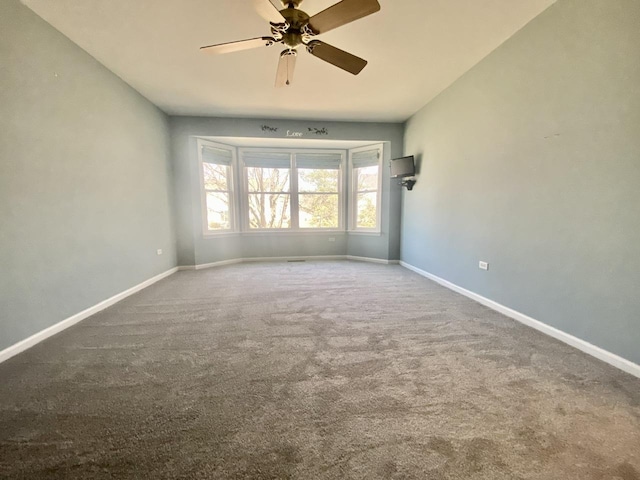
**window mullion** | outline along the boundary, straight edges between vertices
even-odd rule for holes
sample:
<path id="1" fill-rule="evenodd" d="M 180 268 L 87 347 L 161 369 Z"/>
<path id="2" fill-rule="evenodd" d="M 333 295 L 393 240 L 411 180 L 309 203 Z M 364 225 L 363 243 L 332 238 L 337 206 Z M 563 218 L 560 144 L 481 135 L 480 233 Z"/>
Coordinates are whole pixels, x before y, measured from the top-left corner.
<path id="1" fill-rule="evenodd" d="M 250 221 L 248 192 L 248 179 L 247 168 L 245 165 L 241 155 L 238 155 L 239 159 L 238 160 L 238 196 L 241 200 L 239 204 L 240 206 L 240 211 L 239 213 L 241 229 L 243 231 L 250 231 Z"/>
<path id="2" fill-rule="evenodd" d="M 295 154 L 291 154 L 290 157 L 291 168 L 290 172 L 290 191 L 291 213 L 291 229 L 299 229 L 299 203 L 298 180 L 297 167 L 295 164 Z"/>

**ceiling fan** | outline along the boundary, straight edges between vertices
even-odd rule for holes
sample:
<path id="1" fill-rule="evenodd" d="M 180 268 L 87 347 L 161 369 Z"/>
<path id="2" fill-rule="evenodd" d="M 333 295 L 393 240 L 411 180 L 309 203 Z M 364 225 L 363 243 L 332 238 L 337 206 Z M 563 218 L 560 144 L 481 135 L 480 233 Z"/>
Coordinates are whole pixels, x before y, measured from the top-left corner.
<path id="1" fill-rule="evenodd" d="M 377 0 L 343 0 L 311 17 L 306 13 L 298 8 L 303 0 L 280 0 L 285 8 L 279 10 L 268 0 L 252 0 L 254 7 L 261 16 L 270 23 L 272 37 L 267 36 L 201 47 L 201 51 L 214 54 L 222 54 L 281 43 L 287 47 L 281 53 L 276 75 L 276 87 L 288 86 L 292 82 L 298 46 L 303 45 L 310 54 L 355 75 L 361 72 L 368 62 L 363 59 L 316 39 L 315 36 L 326 32 L 374 13 L 381 9 Z"/>

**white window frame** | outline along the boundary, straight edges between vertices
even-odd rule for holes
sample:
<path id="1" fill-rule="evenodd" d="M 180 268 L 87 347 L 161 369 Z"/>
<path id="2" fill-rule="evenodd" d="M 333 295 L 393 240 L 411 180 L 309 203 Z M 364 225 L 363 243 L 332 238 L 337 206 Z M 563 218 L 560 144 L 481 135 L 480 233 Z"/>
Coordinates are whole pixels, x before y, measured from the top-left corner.
<path id="1" fill-rule="evenodd" d="M 232 146 L 215 142 L 209 140 L 198 138 L 197 143 L 198 162 L 201 198 L 201 219 L 203 236 L 208 237 L 220 236 L 238 233 L 238 228 L 239 224 L 238 219 L 237 196 L 236 187 L 237 149 Z M 204 146 L 230 151 L 232 160 L 229 170 L 229 177 L 227 178 L 229 201 L 229 211 L 230 229 L 209 230 L 208 226 L 207 203 L 207 191 L 204 181 L 204 164 L 202 152 Z"/>
<path id="2" fill-rule="evenodd" d="M 383 171 L 382 167 L 384 154 L 384 144 L 379 143 L 371 145 L 355 148 L 349 150 L 349 176 L 350 186 L 349 190 L 350 194 L 349 205 L 349 222 L 348 233 L 371 234 L 380 234 L 381 230 L 382 208 L 382 183 Z M 356 168 L 353 164 L 353 158 L 354 154 L 365 151 L 373 150 L 378 149 L 378 159 L 377 163 L 378 171 L 378 180 L 376 202 L 376 226 L 373 228 L 357 227 L 357 198 L 358 194 L 357 185 L 357 177 L 355 173 Z"/>
<path id="3" fill-rule="evenodd" d="M 288 151 L 280 149 L 264 148 L 255 147 L 249 148 L 240 147 L 238 152 L 239 162 L 239 169 L 241 189 L 241 196 L 242 220 L 241 222 L 243 233 L 252 234 L 256 232 L 264 232 L 287 233 L 293 230 L 294 205 L 293 202 L 293 174 L 291 164 L 291 155 Z M 251 228 L 250 223 L 250 213 L 248 197 L 251 192 L 249 192 L 248 182 L 247 167 L 244 160 L 244 155 L 251 152 L 277 154 L 285 154 L 289 155 L 289 184 L 290 226 L 285 228 Z"/>
<path id="4" fill-rule="evenodd" d="M 316 234 L 336 232 L 344 232 L 346 228 L 345 223 L 345 198 L 344 177 L 346 151 L 338 149 L 294 149 L 250 147 L 241 147 L 238 149 L 240 184 L 240 206 L 242 213 L 241 227 L 244 234 L 258 235 L 263 234 L 274 234 L 303 233 Z M 248 180 L 245 163 L 243 159 L 245 153 L 260 153 L 289 154 L 290 163 L 290 172 L 289 187 L 291 215 L 290 222 L 290 227 L 277 229 L 261 228 L 250 228 L 248 201 Z M 341 157 L 338 176 L 338 228 L 315 228 L 311 227 L 303 228 L 299 227 L 299 206 L 298 169 L 296 163 L 296 153 L 313 154 L 339 154 Z"/>
<path id="5" fill-rule="evenodd" d="M 333 154 L 340 155 L 340 165 L 338 169 L 338 188 L 337 192 L 338 198 L 338 226 L 334 228 L 306 227 L 299 227 L 297 231 L 304 232 L 344 232 L 346 228 L 345 221 L 345 211 L 346 207 L 345 196 L 345 173 L 347 153 L 345 150 L 331 150 L 327 149 L 323 150 L 306 149 L 304 150 L 296 150 L 293 155 L 294 159 L 294 165 L 296 160 L 295 153 L 316 154 Z M 299 215 L 299 197 L 300 193 L 298 185 L 298 167 L 296 163 L 295 168 L 296 196 L 296 205 L 297 203 L 296 215 Z M 299 218 L 297 218 L 297 223 L 299 226 Z M 304 193 L 309 193 L 313 194 L 313 192 L 301 192 Z M 318 195 L 323 193 L 314 193 Z"/>

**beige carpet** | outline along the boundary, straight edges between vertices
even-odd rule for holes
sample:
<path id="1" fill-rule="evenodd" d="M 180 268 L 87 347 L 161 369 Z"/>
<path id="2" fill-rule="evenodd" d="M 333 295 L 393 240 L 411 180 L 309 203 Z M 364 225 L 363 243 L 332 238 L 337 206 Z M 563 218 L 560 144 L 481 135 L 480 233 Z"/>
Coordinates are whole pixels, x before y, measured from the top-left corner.
<path id="1" fill-rule="evenodd" d="M 194 272 L 180 272 L 18 356 L 0 365 L 0 478 L 23 479 L 448 479 L 640 480 L 640 381 L 399 267 L 350 262 L 248 263 Z"/>

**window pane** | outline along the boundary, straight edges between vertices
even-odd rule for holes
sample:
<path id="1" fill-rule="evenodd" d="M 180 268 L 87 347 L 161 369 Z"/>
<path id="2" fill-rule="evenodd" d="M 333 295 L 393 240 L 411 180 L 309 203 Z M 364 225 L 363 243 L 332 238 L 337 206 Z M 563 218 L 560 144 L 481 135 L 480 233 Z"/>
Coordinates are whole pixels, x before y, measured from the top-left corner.
<path id="1" fill-rule="evenodd" d="M 375 228 L 377 225 L 377 217 L 376 213 L 377 203 L 377 192 L 372 192 L 370 193 L 359 193 L 357 196 L 357 213 L 356 226 L 359 228 Z"/>
<path id="2" fill-rule="evenodd" d="M 326 192 L 337 193 L 339 185 L 339 170 L 333 169 L 298 169 L 298 190 L 301 192 Z"/>
<path id="3" fill-rule="evenodd" d="M 231 229 L 230 220 L 229 197 L 229 193 L 213 192 L 207 192 L 206 196 L 207 210 L 207 226 L 209 230 L 214 230 Z"/>
<path id="4" fill-rule="evenodd" d="M 299 194 L 299 223 L 301 228 L 338 228 L 339 222 L 338 194 Z"/>
<path id="5" fill-rule="evenodd" d="M 246 170 L 248 181 L 248 188 L 250 192 L 289 192 L 289 175 L 290 169 L 286 168 L 273 168 L 247 167 Z"/>
<path id="6" fill-rule="evenodd" d="M 356 169 L 357 179 L 357 191 L 368 190 L 378 190 L 378 166 L 370 166 L 368 167 L 360 168 Z"/>
<path id="7" fill-rule="evenodd" d="M 250 228 L 290 228 L 290 195 L 281 193 L 277 194 L 269 194 L 259 193 L 261 194 L 250 193 L 248 196 Z"/>
<path id="8" fill-rule="evenodd" d="M 229 166 L 210 163 L 203 163 L 204 183 L 205 189 L 212 190 L 228 190 Z"/>

